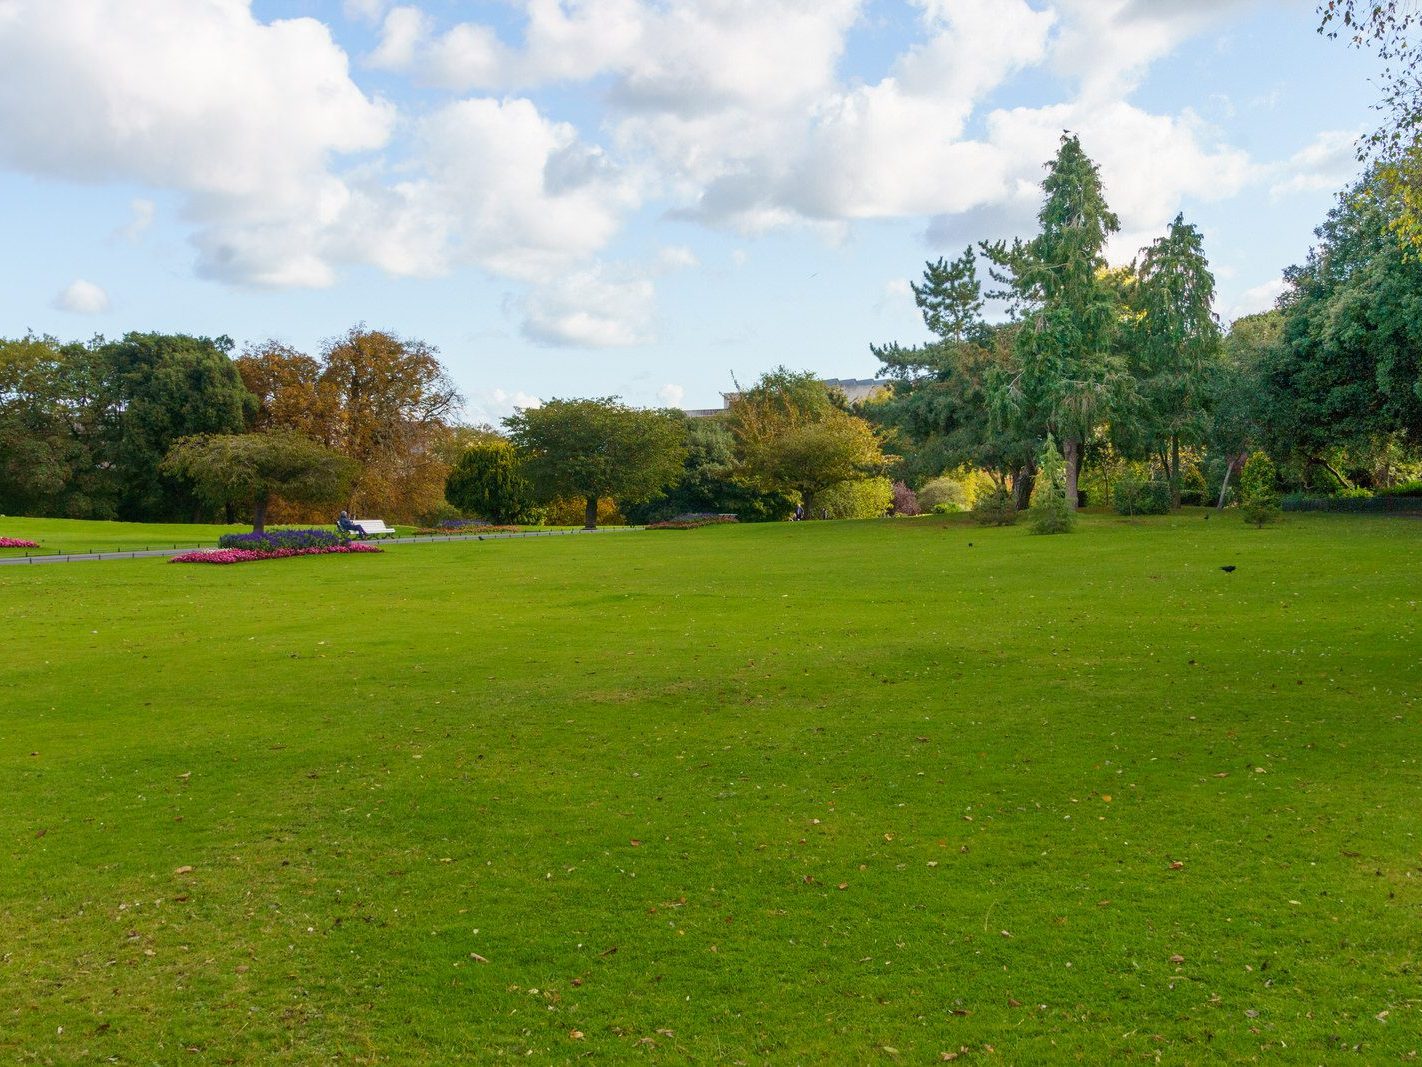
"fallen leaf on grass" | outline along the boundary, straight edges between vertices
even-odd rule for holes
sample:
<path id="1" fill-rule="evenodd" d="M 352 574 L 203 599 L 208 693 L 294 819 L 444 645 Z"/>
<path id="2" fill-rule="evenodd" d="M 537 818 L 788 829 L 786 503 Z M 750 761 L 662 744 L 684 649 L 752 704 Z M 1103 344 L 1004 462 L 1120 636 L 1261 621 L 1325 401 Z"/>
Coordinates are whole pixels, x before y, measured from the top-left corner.
<path id="1" fill-rule="evenodd" d="M 1169 957 L 1169 961 L 1173 964 L 1182 964 L 1186 961 L 1182 954 L 1174 954 Z"/>
<path id="2" fill-rule="evenodd" d="M 488 959 L 477 953 L 471 952 L 469 957 L 477 962 L 486 964 L 490 962 Z"/>
<path id="3" fill-rule="evenodd" d="M 576 1040 L 580 1040 L 584 1038 L 583 1032 L 579 1030 L 572 1030 L 569 1034 L 570 1038 Z"/>
<path id="4" fill-rule="evenodd" d="M 174 875 L 182 875 L 192 873 L 194 869 L 194 867 L 190 865 L 183 865 L 174 869 Z"/>
<path id="5" fill-rule="evenodd" d="M 629 844 L 633 847 L 640 847 L 642 843 L 641 840 L 635 839 L 631 839 Z"/>
<path id="6" fill-rule="evenodd" d="M 837 885 L 837 890 L 845 890 L 849 887 L 847 882 L 842 882 Z"/>
<path id="7" fill-rule="evenodd" d="M 1183 869 L 1185 865 L 1182 861 L 1172 861 L 1169 865 L 1169 869 L 1174 870 L 1178 870 Z"/>

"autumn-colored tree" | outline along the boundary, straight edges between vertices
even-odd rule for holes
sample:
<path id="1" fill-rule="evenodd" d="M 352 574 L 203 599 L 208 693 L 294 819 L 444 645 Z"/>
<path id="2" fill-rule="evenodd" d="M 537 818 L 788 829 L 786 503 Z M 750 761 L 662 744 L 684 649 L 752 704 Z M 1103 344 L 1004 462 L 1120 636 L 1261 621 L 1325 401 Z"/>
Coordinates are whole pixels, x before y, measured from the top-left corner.
<path id="1" fill-rule="evenodd" d="M 335 444 L 335 430 L 338 424 L 338 400 L 328 382 L 323 379 L 322 362 L 275 340 L 250 347 L 234 360 L 245 387 L 258 401 L 248 420 L 248 429 L 253 432 L 288 430 L 331 446 Z"/>

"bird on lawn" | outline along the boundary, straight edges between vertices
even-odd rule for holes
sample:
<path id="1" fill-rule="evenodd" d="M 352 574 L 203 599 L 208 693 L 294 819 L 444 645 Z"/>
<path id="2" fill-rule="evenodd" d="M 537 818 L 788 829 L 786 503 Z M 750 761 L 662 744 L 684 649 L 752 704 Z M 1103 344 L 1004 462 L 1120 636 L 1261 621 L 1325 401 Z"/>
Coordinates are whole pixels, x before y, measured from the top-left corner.
<path id="1" fill-rule="evenodd" d="M 1224 565 L 1219 568 L 1223 571 L 1227 573 L 1233 573 L 1236 569 L 1236 565 Z"/>

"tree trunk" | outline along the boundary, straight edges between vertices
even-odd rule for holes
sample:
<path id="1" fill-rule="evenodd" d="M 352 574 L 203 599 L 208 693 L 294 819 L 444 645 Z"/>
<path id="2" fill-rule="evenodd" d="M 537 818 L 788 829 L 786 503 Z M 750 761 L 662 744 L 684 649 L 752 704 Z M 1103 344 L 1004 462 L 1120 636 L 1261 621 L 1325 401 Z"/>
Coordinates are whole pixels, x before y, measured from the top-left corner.
<path id="1" fill-rule="evenodd" d="M 1352 483 L 1337 470 L 1328 462 L 1320 457 L 1315 456 L 1310 459 L 1311 463 L 1321 466 L 1327 470 L 1346 488 L 1353 488 Z"/>
<path id="2" fill-rule="evenodd" d="M 1236 465 L 1241 459 L 1241 457 L 1230 457 L 1227 463 L 1225 474 L 1222 482 L 1222 486 L 1217 505 L 1217 510 L 1223 510 L 1226 500 L 1230 479 Z"/>
<path id="3" fill-rule="evenodd" d="M 1066 496 L 1069 507 L 1075 510 L 1079 504 L 1078 482 L 1081 463 L 1081 442 L 1073 440 L 1063 441 L 1063 451 L 1066 464 Z"/>
<path id="4" fill-rule="evenodd" d="M 590 530 L 595 530 L 597 526 L 598 497 L 589 495 L 586 499 L 585 522 L 585 529 Z"/>
<path id="5" fill-rule="evenodd" d="M 267 498 L 263 497 L 255 501 L 253 519 L 253 532 L 263 534 L 268 506 L 268 502 Z"/>
<path id="6" fill-rule="evenodd" d="M 1021 468 L 1013 479 L 1012 485 L 1014 506 L 1019 511 L 1024 511 L 1029 507 L 1035 479 L 1035 472 L 1033 466 L 1029 465 Z"/>
<path id="7" fill-rule="evenodd" d="M 1177 509 L 1181 507 L 1180 453 L 1180 444 L 1178 434 L 1171 434 L 1171 450 L 1169 475 L 1170 479 L 1172 508 Z"/>

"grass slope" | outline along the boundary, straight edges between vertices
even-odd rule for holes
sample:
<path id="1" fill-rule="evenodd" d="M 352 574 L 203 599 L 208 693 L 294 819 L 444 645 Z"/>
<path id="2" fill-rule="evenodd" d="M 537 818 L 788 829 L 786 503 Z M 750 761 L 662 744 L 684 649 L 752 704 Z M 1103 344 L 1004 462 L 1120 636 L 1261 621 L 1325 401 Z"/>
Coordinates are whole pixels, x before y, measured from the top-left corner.
<path id="1" fill-rule="evenodd" d="M 25 1061 L 268 1062 L 627 1058 L 657 1061 L 937 1061 L 943 1052 L 1010 1061 L 1249 1058 L 1329 1062 L 1350 1051 L 1397 1059 L 1418 1050 L 1422 916 L 1418 813 L 1422 670 L 1415 521 L 1303 516 L 1262 532 L 1198 514 L 1130 523 L 1099 517 L 1056 539 L 927 520 L 715 528 L 685 533 L 391 547 L 384 556 L 300 559 L 227 568 L 181 567 L 154 560 L 0 570 L 0 609 L 10 650 L 0 669 L 0 1053 Z"/>

